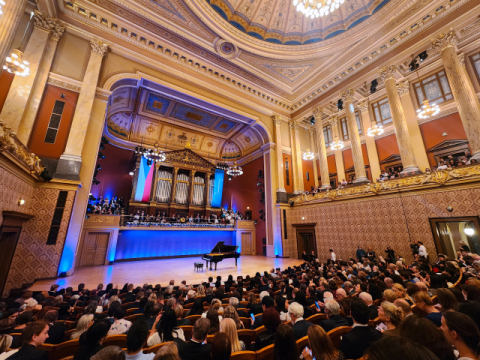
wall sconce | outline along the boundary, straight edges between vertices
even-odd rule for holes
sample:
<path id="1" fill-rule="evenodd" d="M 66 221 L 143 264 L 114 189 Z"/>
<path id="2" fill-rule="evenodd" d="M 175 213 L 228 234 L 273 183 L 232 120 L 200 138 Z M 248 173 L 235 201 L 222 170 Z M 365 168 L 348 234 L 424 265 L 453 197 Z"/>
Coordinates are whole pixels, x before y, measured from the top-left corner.
<path id="1" fill-rule="evenodd" d="M 18 205 L 21 206 L 25 204 L 25 200 L 23 199 L 19 199 L 18 201 Z"/>
<path id="2" fill-rule="evenodd" d="M 247 207 L 247 211 L 248 210 L 251 208 Z"/>
<path id="3" fill-rule="evenodd" d="M 305 220 L 304 216 L 303 218 L 302 216 L 302 220 Z"/>

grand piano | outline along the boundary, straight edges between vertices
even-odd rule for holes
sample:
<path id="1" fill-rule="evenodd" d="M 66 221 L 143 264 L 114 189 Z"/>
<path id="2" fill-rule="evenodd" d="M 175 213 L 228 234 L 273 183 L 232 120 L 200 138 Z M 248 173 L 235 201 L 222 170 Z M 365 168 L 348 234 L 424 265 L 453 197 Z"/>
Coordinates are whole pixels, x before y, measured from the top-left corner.
<path id="1" fill-rule="evenodd" d="M 215 270 L 217 270 L 217 263 L 224 259 L 231 258 L 235 258 L 235 264 L 237 267 L 237 260 L 240 256 L 240 253 L 237 252 L 238 246 L 224 245 L 224 241 L 219 241 L 216 245 L 211 251 L 211 252 L 203 255 L 202 260 L 206 260 L 206 268 L 208 268 L 208 264 L 210 261 L 210 270 L 212 270 L 212 263 L 215 263 Z"/>

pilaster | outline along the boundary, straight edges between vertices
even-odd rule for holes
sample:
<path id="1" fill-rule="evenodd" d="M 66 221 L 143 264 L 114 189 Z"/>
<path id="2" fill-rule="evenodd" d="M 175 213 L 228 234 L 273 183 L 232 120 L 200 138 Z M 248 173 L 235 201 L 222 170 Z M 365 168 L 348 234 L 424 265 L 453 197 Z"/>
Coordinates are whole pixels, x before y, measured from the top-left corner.
<path id="1" fill-rule="evenodd" d="M 313 112 L 314 118 L 315 116 L 315 121 L 317 133 L 319 165 L 320 169 L 321 184 L 323 189 L 330 187 L 329 171 L 328 169 L 327 154 L 324 135 L 323 131 L 322 116 L 323 112 L 323 108 L 319 107 L 316 107 Z"/>
<path id="2" fill-rule="evenodd" d="M 284 181 L 284 171 L 282 147 L 282 142 L 281 125 L 282 121 L 279 115 L 276 114 L 272 116 L 272 120 L 274 125 L 275 132 L 276 150 L 277 174 L 276 203 L 287 203 L 287 198 Z"/>
<path id="3" fill-rule="evenodd" d="M 365 139 L 368 157 L 373 180 L 379 178 L 381 174 L 381 169 L 379 161 L 375 138 L 367 135 L 365 135 Z M 372 126 L 370 107 L 368 100 L 364 100 L 358 104 L 357 108 L 359 109 L 361 115 L 361 119 L 363 123 L 363 127 L 365 131 Z"/>

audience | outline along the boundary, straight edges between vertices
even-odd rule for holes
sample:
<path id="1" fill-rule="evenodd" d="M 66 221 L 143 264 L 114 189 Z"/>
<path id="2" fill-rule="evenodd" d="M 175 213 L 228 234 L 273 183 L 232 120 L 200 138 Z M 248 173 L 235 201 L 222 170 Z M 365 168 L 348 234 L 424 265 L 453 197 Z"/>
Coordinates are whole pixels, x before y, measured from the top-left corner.
<path id="1" fill-rule="evenodd" d="M 44 316 L 44 320 L 49 327 L 48 336 L 46 343 L 53 344 L 58 344 L 64 342 L 65 332 L 68 329 L 64 325 L 60 323 L 56 323 L 58 317 L 58 313 L 55 309 L 47 312 Z"/>
<path id="2" fill-rule="evenodd" d="M 102 349 L 90 358 L 92 360 L 125 360 L 126 358 L 125 352 L 119 347 L 117 346 L 109 346 Z"/>
<path id="3" fill-rule="evenodd" d="M 350 326 L 346 319 L 339 316 L 340 311 L 340 307 L 337 301 L 332 299 L 325 302 L 325 313 L 329 319 L 320 321 L 320 326 L 325 330 L 323 331 L 328 332 L 336 328 L 343 326 Z"/>
<path id="4" fill-rule="evenodd" d="M 207 360 L 211 359 L 211 347 L 209 343 L 203 344 L 206 340 L 209 331 L 210 325 L 210 321 L 205 318 L 199 318 L 195 323 L 192 333 L 192 337 L 190 341 L 186 342 L 180 338 L 175 338 L 173 341 L 177 344 L 178 348 L 178 353 L 179 357 L 183 360 Z"/>
<path id="5" fill-rule="evenodd" d="M 387 336 L 371 345 L 368 349 L 368 360 L 404 360 L 408 359 L 415 360 L 438 360 L 438 358 L 429 350 L 425 347 L 408 339 L 395 337 L 391 336 Z"/>
<path id="6" fill-rule="evenodd" d="M 42 321 L 37 321 L 27 325 L 24 330 L 22 334 L 22 347 L 15 353 L 8 357 L 8 359 L 13 360 L 48 360 L 48 354 L 46 351 L 38 349 L 39 346 L 43 345 L 48 338 L 49 327 L 46 322 Z"/>
<path id="7" fill-rule="evenodd" d="M 275 334 L 274 341 L 274 360 L 289 360 L 298 359 L 299 355 L 297 351 L 296 340 L 295 334 L 292 328 L 285 324 L 281 324 L 278 328 Z"/>
<path id="8" fill-rule="evenodd" d="M 131 327 L 127 335 L 126 346 L 127 347 L 125 360 L 151 360 L 155 357 L 155 353 L 143 354 L 143 349 L 146 343 L 149 336 L 149 331 L 148 326 L 145 321 L 141 320 L 137 320 Z"/>
<path id="9" fill-rule="evenodd" d="M 309 342 L 309 348 L 310 349 L 306 348 L 302 351 L 302 355 L 305 360 L 311 360 L 315 359 L 322 360 L 341 360 L 345 359 L 344 355 L 338 350 L 334 347 L 330 338 L 321 326 L 316 325 L 312 325 L 307 331 Z"/>
<path id="10" fill-rule="evenodd" d="M 229 341 L 231 345 L 231 353 L 235 352 L 242 351 L 246 350 L 245 344 L 244 342 L 239 340 L 237 333 L 237 328 L 235 323 L 233 319 L 227 318 L 225 318 L 221 321 L 220 326 L 220 331 L 221 333 L 225 333 L 228 337 Z"/>
<path id="11" fill-rule="evenodd" d="M 434 307 L 434 304 L 430 296 L 426 292 L 420 291 L 414 295 L 415 304 L 419 309 L 423 310 L 427 313 L 426 318 L 433 322 L 438 328 L 442 325 L 441 322 L 442 314 L 439 310 Z"/>
<path id="12" fill-rule="evenodd" d="M 94 315 L 92 314 L 85 314 L 78 320 L 75 332 L 73 332 L 71 336 L 71 340 L 78 339 L 84 332 L 88 330 L 89 327 L 93 324 L 94 320 Z"/>
<path id="13" fill-rule="evenodd" d="M 441 321 L 443 333 L 447 339 L 455 348 L 459 354 L 459 360 L 472 360 L 477 359 L 480 354 L 479 349 L 480 337 L 480 333 L 478 328 L 472 319 L 461 313 L 455 312 L 446 312 L 442 317 Z"/>
<path id="14" fill-rule="evenodd" d="M 297 340 L 307 335 L 308 328 L 313 324 L 303 319 L 304 311 L 303 306 L 296 302 L 289 305 L 288 311 L 291 318 L 291 322 L 293 326 L 293 329 L 296 340 Z"/>
<path id="15" fill-rule="evenodd" d="M 212 360 L 229 360 L 232 352 L 232 345 L 228 336 L 222 332 L 218 332 L 214 337 L 211 346 L 211 354 Z"/>
<path id="16" fill-rule="evenodd" d="M 176 338 L 185 339 L 183 330 L 177 326 L 177 321 L 175 311 L 171 309 L 167 308 L 163 314 L 158 315 L 150 331 L 150 334 L 147 341 L 147 345 L 150 347 L 164 342 L 172 341 Z"/>
<path id="17" fill-rule="evenodd" d="M 403 314 L 401 308 L 397 307 L 392 303 L 385 301 L 381 305 L 378 309 L 379 320 L 383 322 L 386 326 L 386 329 L 381 331 L 384 335 L 393 336 L 400 336 L 400 329 L 396 328 L 401 324 Z"/>
<path id="18" fill-rule="evenodd" d="M 106 320 L 99 320 L 92 325 L 88 330 L 81 335 L 79 339 L 79 343 L 80 347 L 78 351 L 75 355 L 73 360 L 89 360 L 94 355 L 102 349 L 102 344 L 106 337 L 111 326 L 110 321 Z"/>

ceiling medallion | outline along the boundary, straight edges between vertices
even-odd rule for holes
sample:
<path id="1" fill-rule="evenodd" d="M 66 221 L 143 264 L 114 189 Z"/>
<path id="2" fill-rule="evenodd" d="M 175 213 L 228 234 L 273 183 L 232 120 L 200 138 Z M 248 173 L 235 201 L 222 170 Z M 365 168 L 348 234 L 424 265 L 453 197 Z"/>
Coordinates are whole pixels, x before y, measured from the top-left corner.
<path id="1" fill-rule="evenodd" d="M 230 59 L 236 57 L 239 53 L 239 49 L 232 43 L 222 39 L 218 39 L 214 44 L 215 49 L 218 54 L 225 58 Z"/>
<path id="2" fill-rule="evenodd" d="M 307 149 L 307 152 L 303 154 L 303 159 L 306 160 L 313 160 L 315 158 L 315 154 L 310 151 L 310 149 Z"/>
<path id="3" fill-rule="evenodd" d="M 339 8 L 339 6 L 345 2 L 345 0 L 293 0 L 293 4 L 296 8 L 297 11 L 302 12 L 306 16 L 312 18 L 316 18 L 328 15 L 335 10 Z"/>
<path id="4" fill-rule="evenodd" d="M 239 176 L 243 174 L 243 172 L 242 168 L 236 165 L 236 161 L 235 161 L 233 166 L 229 166 L 227 171 L 227 175 L 234 177 Z"/>

